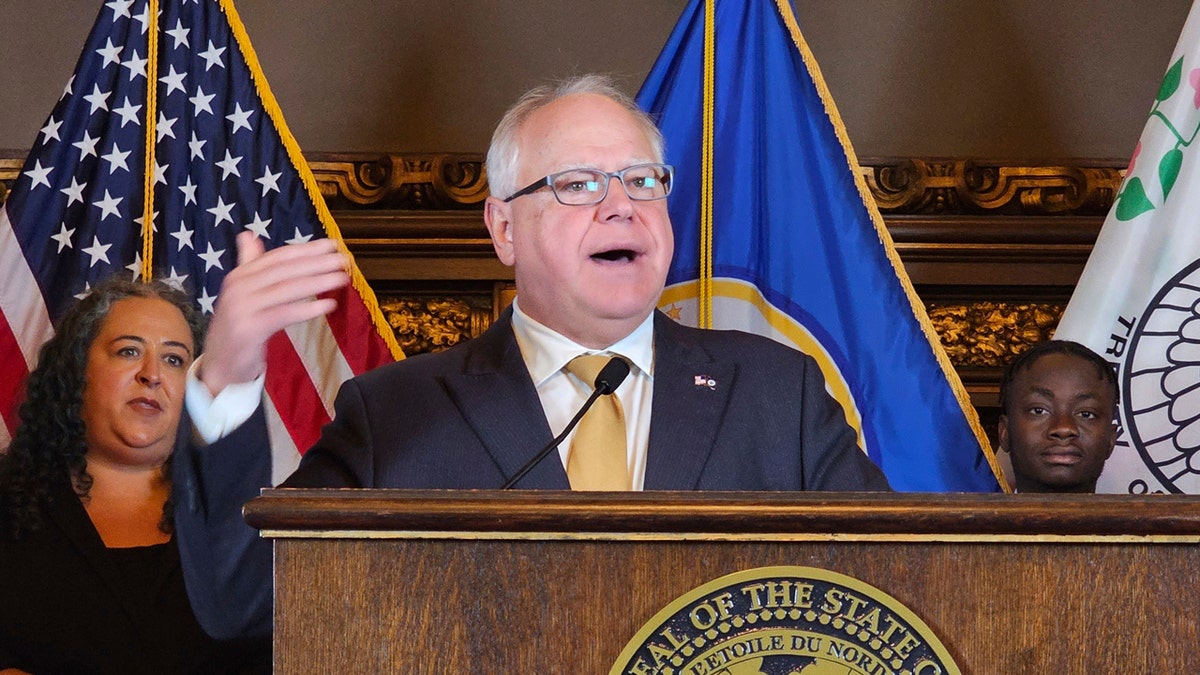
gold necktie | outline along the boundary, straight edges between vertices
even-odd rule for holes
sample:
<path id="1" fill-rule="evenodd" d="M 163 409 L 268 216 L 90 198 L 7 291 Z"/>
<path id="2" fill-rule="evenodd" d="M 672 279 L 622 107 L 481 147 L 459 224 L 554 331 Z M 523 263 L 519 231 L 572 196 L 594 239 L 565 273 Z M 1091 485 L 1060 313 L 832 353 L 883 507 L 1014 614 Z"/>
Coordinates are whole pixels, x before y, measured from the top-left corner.
<path id="1" fill-rule="evenodd" d="M 625 419 L 619 399 L 614 393 L 600 397 L 579 422 L 572 440 L 567 466 L 568 479 L 573 490 L 607 490 L 611 491 L 630 490 L 631 484 L 627 463 Z M 566 365 L 567 371 L 578 377 L 591 387 L 601 369 L 612 358 L 610 354 L 579 355 Z"/>

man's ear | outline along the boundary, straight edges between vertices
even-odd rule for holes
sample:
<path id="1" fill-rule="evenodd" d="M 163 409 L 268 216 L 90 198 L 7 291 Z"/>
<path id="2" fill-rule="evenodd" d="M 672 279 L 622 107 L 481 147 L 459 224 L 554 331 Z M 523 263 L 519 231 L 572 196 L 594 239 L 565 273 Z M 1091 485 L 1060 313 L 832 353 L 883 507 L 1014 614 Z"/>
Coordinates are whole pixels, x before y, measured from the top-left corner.
<path id="1" fill-rule="evenodd" d="M 997 430 L 997 434 L 999 449 L 1006 451 L 1010 451 L 1008 441 L 1008 420 L 1006 414 L 1001 414 L 998 419 Z"/>
<path id="2" fill-rule="evenodd" d="M 511 211 L 511 205 L 495 197 L 490 196 L 485 200 L 484 215 L 484 220 L 498 258 L 506 266 L 513 266 L 515 261 L 512 231 L 513 225 Z"/>

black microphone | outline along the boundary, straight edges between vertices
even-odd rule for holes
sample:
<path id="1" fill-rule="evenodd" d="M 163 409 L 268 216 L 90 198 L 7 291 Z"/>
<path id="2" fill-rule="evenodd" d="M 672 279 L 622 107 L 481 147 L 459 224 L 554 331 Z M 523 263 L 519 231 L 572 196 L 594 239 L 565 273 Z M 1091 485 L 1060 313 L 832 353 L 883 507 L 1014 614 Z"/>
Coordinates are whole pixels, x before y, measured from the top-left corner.
<path id="1" fill-rule="evenodd" d="M 571 432 L 597 399 L 601 396 L 613 393 L 630 373 L 630 365 L 622 357 L 612 357 L 599 372 L 594 382 L 594 389 L 590 396 L 563 431 L 529 461 L 510 479 L 503 484 L 500 489 L 505 490 L 510 489 L 562 442 L 565 437 Z"/>

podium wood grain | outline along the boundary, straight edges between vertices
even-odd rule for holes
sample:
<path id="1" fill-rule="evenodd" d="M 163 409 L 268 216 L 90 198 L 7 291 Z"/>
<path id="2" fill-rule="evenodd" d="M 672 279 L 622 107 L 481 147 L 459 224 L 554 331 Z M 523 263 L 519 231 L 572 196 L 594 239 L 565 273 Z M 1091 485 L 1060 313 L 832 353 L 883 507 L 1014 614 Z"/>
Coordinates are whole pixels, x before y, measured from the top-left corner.
<path id="1" fill-rule="evenodd" d="M 630 494 L 273 490 L 247 505 L 247 519 L 276 539 L 276 672 L 421 673 L 607 673 L 628 640 L 659 610 L 688 591 L 723 575 L 761 566 L 802 565 L 837 571 L 873 585 L 914 611 L 945 644 L 964 673 L 1049 673 L 1200 672 L 1200 603 L 1192 582 L 1200 565 L 1200 499 L 1183 496 L 840 495 L 744 493 Z"/>

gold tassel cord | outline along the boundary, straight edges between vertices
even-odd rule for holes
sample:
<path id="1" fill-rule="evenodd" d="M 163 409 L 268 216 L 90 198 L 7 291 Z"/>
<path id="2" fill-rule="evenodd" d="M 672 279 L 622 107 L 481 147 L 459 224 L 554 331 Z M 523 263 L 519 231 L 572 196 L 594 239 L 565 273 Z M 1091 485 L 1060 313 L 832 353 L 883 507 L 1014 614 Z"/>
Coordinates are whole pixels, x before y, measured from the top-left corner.
<path id="1" fill-rule="evenodd" d="M 145 119 L 145 134 L 144 183 L 143 187 L 144 199 L 142 229 L 142 267 L 141 272 L 144 282 L 151 282 L 153 271 L 154 221 L 154 168 L 156 164 L 156 126 L 158 51 L 158 0 L 148 0 L 147 15 L 156 18 L 147 22 L 148 35 L 147 76 L 147 93 Z"/>
<path id="2" fill-rule="evenodd" d="M 711 328 L 713 323 L 712 308 L 713 276 L 713 171 L 715 66 L 715 0 L 707 0 L 705 9 L 703 108 L 701 173 L 700 274 L 699 282 L 700 290 L 698 313 L 699 317 L 698 324 L 701 328 Z"/>
<path id="3" fill-rule="evenodd" d="M 235 40 L 247 63 L 254 83 L 266 113 L 275 126 L 287 151 L 290 161 L 297 170 L 320 222 L 329 238 L 336 242 L 338 249 L 351 261 L 348 271 L 352 286 L 361 298 L 377 332 L 384 341 L 394 359 L 399 360 L 405 356 L 384 316 L 374 293 L 354 261 L 328 208 L 310 168 L 303 156 L 298 144 L 284 121 L 283 115 L 262 71 L 255 52 L 231 0 L 220 0 L 220 5 L 228 20 L 233 32 Z"/>

